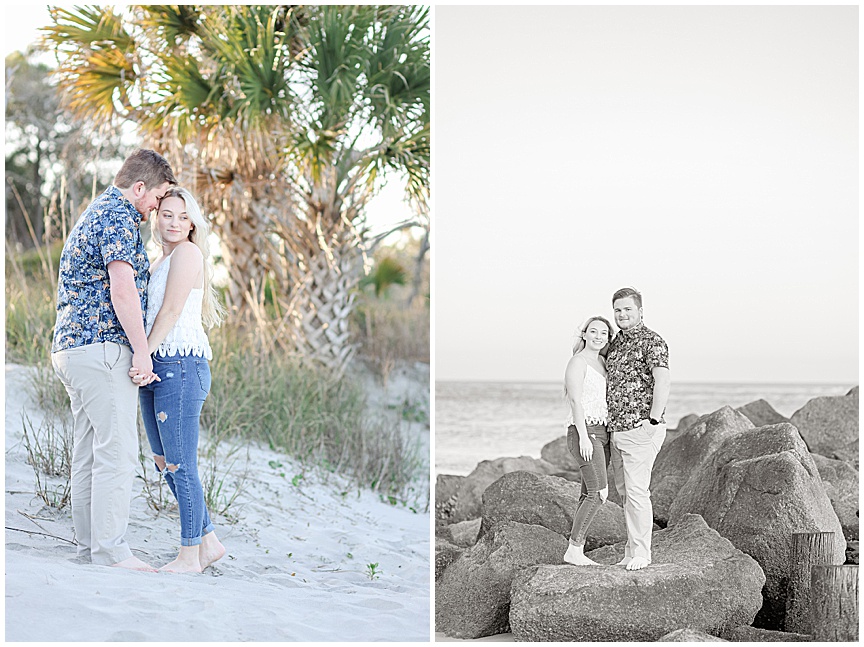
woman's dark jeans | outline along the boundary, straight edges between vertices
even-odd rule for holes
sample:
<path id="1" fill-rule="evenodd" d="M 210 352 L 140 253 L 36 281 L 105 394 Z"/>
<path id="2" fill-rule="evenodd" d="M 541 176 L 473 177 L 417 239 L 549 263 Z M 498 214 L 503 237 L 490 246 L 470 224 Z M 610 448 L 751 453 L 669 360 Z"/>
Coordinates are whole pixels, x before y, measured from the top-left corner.
<path id="1" fill-rule="evenodd" d="M 600 495 L 600 490 L 608 487 L 607 474 L 607 468 L 610 458 L 609 436 L 605 425 L 588 426 L 587 430 L 589 438 L 593 446 L 593 453 L 590 461 L 585 461 L 582 457 L 579 450 L 579 435 L 576 427 L 572 425 L 568 427 L 567 438 L 568 449 L 575 459 L 580 468 L 581 478 L 581 494 L 571 530 L 570 543 L 580 546 L 584 545 L 588 528 L 602 505 L 603 501 Z"/>

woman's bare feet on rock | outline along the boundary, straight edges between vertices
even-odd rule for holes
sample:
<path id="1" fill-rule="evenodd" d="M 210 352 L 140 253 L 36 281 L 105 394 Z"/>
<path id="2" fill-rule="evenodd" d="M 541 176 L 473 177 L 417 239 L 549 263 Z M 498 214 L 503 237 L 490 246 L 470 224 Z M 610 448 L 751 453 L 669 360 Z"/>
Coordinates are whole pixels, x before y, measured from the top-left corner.
<path id="1" fill-rule="evenodd" d="M 219 541 L 214 532 L 211 531 L 202 537 L 202 542 L 199 546 L 198 557 L 202 571 L 223 557 L 226 551 L 224 547 Z"/>
<path id="2" fill-rule="evenodd" d="M 646 568 L 650 563 L 649 559 L 638 557 L 633 557 L 626 566 L 626 570 L 640 570 Z"/>
<path id="3" fill-rule="evenodd" d="M 129 570 L 148 572 L 157 572 L 157 569 L 149 565 L 136 557 L 132 556 L 128 558 L 112 565 L 112 567 L 123 568 Z"/>
<path id="4" fill-rule="evenodd" d="M 175 573 L 201 573 L 203 570 L 199 561 L 198 554 L 199 546 L 181 546 L 178 556 L 175 560 L 161 567 L 159 571 Z"/>
<path id="5" fill-rule="evenodd" d="M 595 562 L 584 555 L 583 550 L 583 546 L 577 546 L 573 544 L 568 544 L 568 548 L 563 558 L 564 561 L 573 565 L 600 565 L 596 562 Z"/>

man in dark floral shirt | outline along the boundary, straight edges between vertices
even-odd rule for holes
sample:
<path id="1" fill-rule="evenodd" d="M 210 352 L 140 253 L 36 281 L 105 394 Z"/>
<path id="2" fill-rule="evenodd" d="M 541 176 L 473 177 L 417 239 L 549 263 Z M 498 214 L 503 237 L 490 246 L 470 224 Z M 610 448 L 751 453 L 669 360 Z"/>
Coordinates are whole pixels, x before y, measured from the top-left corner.
<path id="1" fill-rule="evenodd" d="M 139 570 L 155 570 L 134 556 L 124 538 L 127 529 L 132 485 L 138 458 L 137 417 L 138 386 L 127 375 L 131 367 L 136 367 L 146 383 L 155 379 L 144 327 L 149 263 L 139 229 L 171 184 L 177 183 L 165 158 L 152 150 L 137 150 L 126 159 L 112 185 L 93 201 L 79 219 L 65 243 L 60 260 L 56 322 L 52 348 L 52 366 L 69 394 L 73 416 L 74 438 L 71 472 L 72 517 L 80 556 L 89 557 L 92 563 Z"/>
<path id="2" fill-rule="evenodd" d="M 644 325 L 641 293 L 632 288 L 623 288 L 615 293 L 612 300 L 615 319 L 620 330 L 610 344 L 606 361 L 607 379 L 608 430 L 610 434 L 611 462 L 617 489 L 623 500 L 628 539 L 622 564 L 630 571 L 645 568 L 651 561 L 651 533 L 653 525 L 653 513 L 649 488 L 653 464 L 666 436 L 666 424 L 663 417 L 670 389 L 667 345 L 659 335 Z"/>

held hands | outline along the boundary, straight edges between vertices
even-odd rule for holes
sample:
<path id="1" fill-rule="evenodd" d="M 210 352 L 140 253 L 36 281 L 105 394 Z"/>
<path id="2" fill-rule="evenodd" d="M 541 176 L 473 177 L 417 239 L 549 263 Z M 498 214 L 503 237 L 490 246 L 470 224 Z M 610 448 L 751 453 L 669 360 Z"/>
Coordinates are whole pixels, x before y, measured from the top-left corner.
<path id="1" fill-rule="evenodd" d="M 137 386 L 145 386 L 157 381 L 161 381 L 159 377 L 154 373 L 151 356 L 145 353 L 135 352 L 133 355 L 132 366 L 129 371 L 128 375 Z"/>

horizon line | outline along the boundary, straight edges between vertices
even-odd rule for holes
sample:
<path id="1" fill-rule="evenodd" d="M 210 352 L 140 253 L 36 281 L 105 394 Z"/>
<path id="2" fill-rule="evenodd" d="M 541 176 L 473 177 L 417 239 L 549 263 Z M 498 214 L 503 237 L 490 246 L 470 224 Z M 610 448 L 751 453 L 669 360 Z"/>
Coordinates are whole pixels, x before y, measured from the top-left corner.
<path id="1" fill-rule="evenodd" d="M 715 385 L 719 384 L 738 385 L 809 385 L 842 386 L 849 385 L 850 381 L 764 381 L 720 380 L 711 381 L 697 380 L 674 380 L 673 384 Z M 469 383 L 520 384 L 558 384 L 560 380 L 496 379 L 456 378 L 436 378 L 434 382 Z M 859 382 L 851 382 L 852 387 L 858 386 Z"/>

